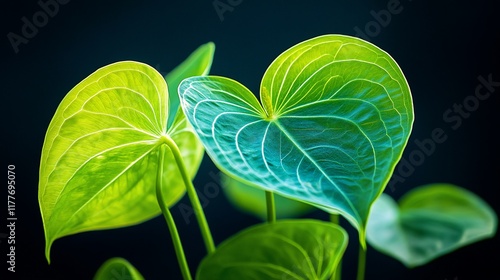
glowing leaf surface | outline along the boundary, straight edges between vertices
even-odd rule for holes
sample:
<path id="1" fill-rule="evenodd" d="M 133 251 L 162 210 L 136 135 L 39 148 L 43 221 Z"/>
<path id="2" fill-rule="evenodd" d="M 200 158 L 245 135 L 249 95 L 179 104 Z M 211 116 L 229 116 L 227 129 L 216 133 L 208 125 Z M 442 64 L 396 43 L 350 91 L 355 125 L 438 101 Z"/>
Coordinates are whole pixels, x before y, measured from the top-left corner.
<path id="1" fill-rule="evenodd" d="M 263 77 L 260 89 L 261 104 L 246 87 L 228 78 L 213 76 L 188 78 L 181 83 L 179 91 L 184 112 L 204 144 L 209 155 L 217 166 L 227 173 L 267 190 L 315 205 L 331 213 L 340 213 L 360 231 L 360 240 L 364 245 L 364 231 L 371 204 L 383 191 L 401 155 L 409 137 L 413 121 L 413 108 L 411 95 L 405 77 L 396 63 L 388 54 L 377 47 L 360 39 L 341 35 L 325 35 L 302 42 L 285 51 L 269 67 Z"/>
<path id="2" fill-rule="evenodd" d="M 40 165 L 39 190 L 39 202 L 43 220 L 46 240 L 46 254 L 48 261 L 52 243 L 58 238 L 84 231 L 115 228 L 137 224 L 160 214 L 155 191 L 158 160 L 158 147 L 161 137 L 170 137 L 178 145 L 189 174 L 194 177 L 201 162 L 204 149 L 180 109 L 169 112 L 169 96 L 165 80 L 154 68 L 138 62 L 127 61 L 116 63 L 100 68 L 77 85 L 65 96 L 52 119 L 46 134 Z M 167 204 L 172 205 L 185 194 L 185 187 L 172 154 L 168 153 L 165 157 L 163 185 L 168 187 Z M 207 72 L 210 66 L 205 57 L 190 62 L 198 65 L 199 75 Z M 170 76 L 171 82 L 178 84 L 183 78 L 182 73 L 193 74 L 193 71 L 184 71 L 177 69 L 178 74 Z M 210 61 L 213 54 L 213 45 L 208 44 L 201 47 Z M 169 114 L 177 115 L 170 126 L 166 126 Z"/>

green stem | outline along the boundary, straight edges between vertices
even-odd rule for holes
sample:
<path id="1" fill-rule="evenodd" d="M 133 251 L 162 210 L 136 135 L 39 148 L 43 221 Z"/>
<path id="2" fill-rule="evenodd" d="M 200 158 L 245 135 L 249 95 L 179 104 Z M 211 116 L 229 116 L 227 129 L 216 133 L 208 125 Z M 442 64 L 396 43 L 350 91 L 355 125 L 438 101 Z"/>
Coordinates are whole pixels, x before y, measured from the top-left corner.
<path id="1" fill-rule="evenodd" d="M 334 280 L 339 280 L 341 279 L 342 267 L 342 259 L 341 259 L 338 264 L 335 271 L 332 275 L 331 279 Z M 330 221 L 334 224 L 339 225 L 340 221 L 339 216 L 338 214 L 330 214 Z"/>
<path id="2" fill-rule="evenodd" d="M 366 249 L 360 244 L 359 248 L 358 259 L 358 263 L 357 280 L 364 280 L 365 276 L 366 257 Z"/>
<path id="3" fill-rule="evenodd" d="M 215 247 L 211 232 L 206 219 L 204 212 L 197 194 L 189 175 L 186 169 L 180 152 L 175 142 L 168 136 L 164 136 L 163 139 L 164 141 L 170 149 L 173 155 L 185 184 L 187 193 L 193 208 L 194 213 L 200 228 L 201 233 L 206 247 L 206 249 L 209 254 L 215 252 Z"/>
<path id="4" fill-rule="evenodd" d="M 184 280 L 190 280 L 192 279 L 187 261 L 185 255 L 178 231 L 175 222 L 167 204 L 163 198 L 162 190 L 163 188 L 162 183 L 163 167 L 165 151 L 165 145 L 160 145 L 160 151 L 159 162 L 156 181 L 156 194 L 158 202 L 163 214 L 169 229 L 172 240 L 179 265 L 182 275 Z"/>
<path id="5" fill-rule="evenodd" d="M 273 193 L 270 191 L 266 191 L 266 197 L 267 213 L 267 217 L 268 223 L 274 223 L 276 220 L 276 211 L 274 197 Z"/>

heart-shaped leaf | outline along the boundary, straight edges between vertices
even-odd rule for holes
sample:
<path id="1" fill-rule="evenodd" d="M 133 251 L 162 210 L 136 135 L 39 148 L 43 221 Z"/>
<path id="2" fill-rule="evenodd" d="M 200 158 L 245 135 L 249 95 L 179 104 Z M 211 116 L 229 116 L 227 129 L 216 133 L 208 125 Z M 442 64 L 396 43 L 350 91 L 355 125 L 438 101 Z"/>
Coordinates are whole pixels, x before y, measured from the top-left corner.
<path id="1" fill-rule="evenodd" d="M 125 259 L 116 257 L 117 258 L 112 258 L 103 263 L 96 273 L 93 279 L 96 280 L 143 280 L 144 278 L 136 268 Z"/>
<path id="2" fill-rule="evenodd" d="M 267 208 L 265 191 L 230 177 L 221 173 L 221 183 L 225 194 L 228 199 L 234 206 L 243 211 L 253 215 L 264 221 L 267 219 Z M 280 219 L 287 218 L 293 218 L 301 216 L 314 211 L 316 208 L 308 204 L 295 200 L 291 199 L 275 194 L 274 196 L 276 212 L 276 218 Z"/>
<path id="3" fill-rule="evenodd" d="M 85 231 L 115 228 L 136 224 L 152 218 L 160 213 L 155 191 L 158 160 L 158 146 L 163 142 L 162 137 L 169 137 L 177 144 L 191 177 L 195 176 L 202 159 L 204 149 L 182 113 L 178 114 L 170 127 L 166 126 L 169 113 L 169 108 L 167 84 L 162 76 L 150 66 L 136 62 L 128 61 L 111 64 L 96 71 L 73 88 L 65 97 L 59 106 L 48 128 L 43 146 L 40 166 L 39 187 L 39 202 L 43 220 L 46 240 L 46 257 L 50 261 L 50 247 L 55 240 L 61 237 Z M 165 202 L 171 205 L 180 199 L 185 192 L 185 186 L 172 154 L 168 152 L 165 157 L 163 185 L 167 187 Z M 206 66 L 198 75 L 205 73 L 211 67 L 204 59 L 192 63 L 201 63 Z M 212 49 L 205 54 L 211 57 L 213 53 Z"/>
<path id="4" fill-rule="evenodd" d="M 325 35 L 302 42 L 281 54 L 269 67 L 263 77 L 260 94 L 262 106 L 249 90 L 234 80 L 222 77 L 194 77 L 184 80 L 179 87 L 182 108 L 204 144 L 208 154 L 217 166 L 226 172 L 267 190 L 315 205 L 331 213 L 342 213 L 360 232 L 360 242 L 364 245 L 364 231 L 371 203 L 382 193 L 407 142 L 413 124 L 413 107 L 409 87 L 398 65 L 387 53 L 375 46 L 360 39 L 341 35 Z"/>
<path id="5" fill-rule="evenodd" d="M 196 280 L 255 279 L 329 279 L 342 257 L 348 242 L 348 235 L 340 226 L 327 222 L 312 220 L 284 220 L 273 223 L 257 225 L 246 229 L 220 244 L 215 252 L 207 256 L 198 267 Z"/>
<path id="6" fill-rule="evenodd" d="M 373 205 L 367 227 L 367 241 L 378 250 L 399 260 L 408 267 L 413 267 L 422 265 L 440 256 L 459 248 L 482 239 L 494 236 L 497 226 L 497 216 L 487 203 L 474 194 L 462 188 L 447 184 L 432 184 L 417 188 L 403 196 L 399 202 L 399 206 L 389 195 L 382 194 Z"/>

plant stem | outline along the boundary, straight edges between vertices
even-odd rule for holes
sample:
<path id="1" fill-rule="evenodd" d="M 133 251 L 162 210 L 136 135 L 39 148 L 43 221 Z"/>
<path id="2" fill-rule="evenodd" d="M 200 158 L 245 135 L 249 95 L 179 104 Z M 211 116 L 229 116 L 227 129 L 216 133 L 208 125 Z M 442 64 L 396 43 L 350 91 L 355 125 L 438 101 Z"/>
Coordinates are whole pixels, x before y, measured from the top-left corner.
<path id="1" fill-rule="evenodd" d="M 169 229 L 172 240 L 179 265 L 182 275 L 184 280 L 190 280 L 192 279 L 187 261 L 185 255 L 178 231 L 175 222 L 167 204 L 165 202 L 163 198 L 162 190 L 163 188 L 162 183 L 163 167 L 165 151 L 165 145 L 160 145 L 160 151 L 158 168 L 156 182 L 156 194 L 158 202 L 163 214 Z"/>
<path id="2" fill-rule="evenodd" d="M 358 259 L 358 263 L 357 280 L 364 280 L 365 273 L 366 259 L 366 249 L 360 244 L 359 248 Z"/>
<path id="3" fill-rule="evenodd" d="M 197 194 L 189 175 L 186 169 L 180 152 L 175 142 L 168 136 L 163 136 L 164 141 L 170 149 L 173 155 L 185 184 L 187 193 L 193 208 L 194 213 L 200 228 L 201 233 L 205 244 L 206 249 L 209 254 L 215 252 L 215 247 L 211 232 L 206 219 L 204 212 Z"/>
<path id="4" fill-rule="evenodd" d="M 266 195 L 267 214 L 267 217 L 268 223 L 274 223 L 276 220 L 276 211 L 274 198 L 274 194 L 270 191 L 265 191 Z"/>
<path id="5" fill-rule="evenodd" d="M 334 280 L 339 280 L 341 279 L 342 267 L 342 259 L 341 259 L 338 264 L 336 268 L 336 269 L 332 275 L 331 279 Z M 340 221 L 339 216 L 338 214 L 330 214 L 330 221 L 334 224 L 339 225 Z"/>

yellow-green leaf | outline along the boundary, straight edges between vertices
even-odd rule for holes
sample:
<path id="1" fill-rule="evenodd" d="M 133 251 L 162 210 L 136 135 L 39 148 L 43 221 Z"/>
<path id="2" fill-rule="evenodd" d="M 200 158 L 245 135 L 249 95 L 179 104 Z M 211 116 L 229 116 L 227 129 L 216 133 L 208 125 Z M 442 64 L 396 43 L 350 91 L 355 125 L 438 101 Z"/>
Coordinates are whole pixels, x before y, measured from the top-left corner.
<path id="1" fill-rule="evenodd" d="M 86 231 L 115 228 L 137 224 L 161 214 L 155 191 L 158 163 L 159 145 L 163 142 L 162 137 L 169 137 L 175 142 L 180 151 L 189 175 L 194 177 L 202 160 L 204 149 L 191 127 L 178 107 L 169 106 L 169 98 L 178 92 L 169 93 L 165 79 L 154 69 L 146 64 L 130 61 L 123 61 L 100 68 L 77 85 L 65 96 L 49 124 L 42 151 L 39 181 L 39 202 L 44 226 L 46 242 L 46 257 L 50 262 L 50 248 L 55 240 L 64 236 Z M 185 186 L 172 154 L 168 152 L 165 156 L 162 184 L 166 188 L 164 201 L 169 205 L 173 205 L 185 194 Z M 169 76 L 172 82 L 178 84 L 187 75 L 208 73 L 213 53 L 213 44 L 207 44 L 198 49 L 196 59 L 189 59 L 189 63 L 181 64 L 180 68 L 193 67 L 198 70 L 186 71 L 176 70 L 174 75 Z M 169 114 L 176 114 L 173 124 L 168 125 Z"/>

